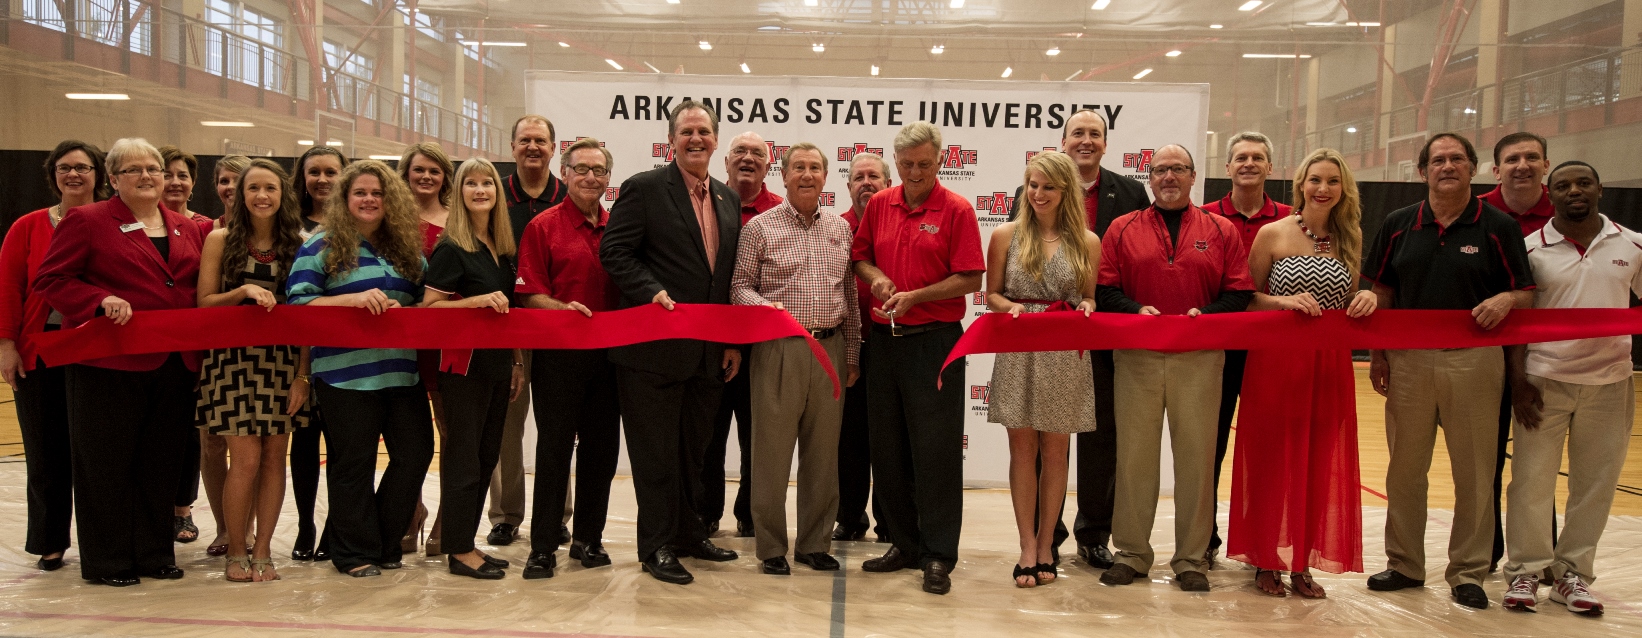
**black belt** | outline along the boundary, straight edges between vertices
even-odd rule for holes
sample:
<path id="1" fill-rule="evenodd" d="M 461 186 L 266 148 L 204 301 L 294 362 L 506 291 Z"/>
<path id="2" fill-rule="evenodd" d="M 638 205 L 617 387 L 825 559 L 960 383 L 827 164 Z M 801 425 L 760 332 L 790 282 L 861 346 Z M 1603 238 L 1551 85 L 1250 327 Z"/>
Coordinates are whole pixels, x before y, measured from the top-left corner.
<path id="1" fill-rule="evenodd" d="M 839 334 L 840 330 L 838 326 L 828 328 L 815 330 L 810 330 L 809 332 L 812 337 L 817 340 L 821 340 L 833 337 L 834 335 Z"/>
<path id="2" fill-rule="evenodd" d="M 892 326 L 887 324 L 873 323 L 873 332 L 899 337 L 910 336 L 942 329 L 961 326 L 958 322 L 931 322 L 931 323 L 911 325 L 899 324 Z"/>

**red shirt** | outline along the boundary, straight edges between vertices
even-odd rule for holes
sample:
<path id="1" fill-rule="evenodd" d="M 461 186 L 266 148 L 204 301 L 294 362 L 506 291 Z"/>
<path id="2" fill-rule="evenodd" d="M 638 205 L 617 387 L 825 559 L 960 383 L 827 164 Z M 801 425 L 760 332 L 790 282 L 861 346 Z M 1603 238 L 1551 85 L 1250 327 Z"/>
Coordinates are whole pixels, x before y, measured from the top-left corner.
<path id="1" fill-rule="evenodd" d="M 873 298 L 870 291 L 870 286 L 865 280 L 855 277 L 863 340 L 867 334 L 871 321 L 870 317 Z M 855 209 L 851 209 L 840 216 L 849 224 L 851 237 L 856 236 L 859 226 L 859 218 Z"/>
<path id="2" fill-rule="evenodd" d="M 782 203 L 784 198 L 771 192 L 765 185 L 761 184 L 759 194 L 751 199 L 742 202 L 741 211 L 741 222 L 744 226 L 755 216 L 772 208 Z"/>
<path id="3" fill-rule="evenodd" d="M 1218 201 L 1205 204 L 1201 209 L 1206 212 L 1219 214 L 1230 221 L 1241 237 L 1245 253 L 1249 253 L 1259 230 L 1266 225 L 1285 218 L 1292 214 L 1292 207 L 1276 202 L 1268 195 L 1263 194 L 1264 203 L 1261 209 L 1253 216 L 1247 217 L 1240 213 L 1233 204 L 1230 193 Z"/>
<path id="4" fill-rule="evenodd" d="M 200 231 L 200 235 L 203 243 L 203 238 L 208 235 L 215 227 L 215 220 L 205 215 L 195 213 L 191 219 L 198 227 Z"/>
<path id="5" fill-rule="evenodd" d="M 1541 197 L 1537 203 L 1527 211 L 1519 214 L 1511 209 L 1506 205 L 1502 189 L 1498 187 L 1480 197 L 1486 202 L 1511 216 L 1520 226 L 1524 236 L 1531 234 L 1540 230 L 1554 217 L 1555 210 L 1548 197 L 1548 188 L 1542 185 L 1543 192 Z"/>
<path id="6" fill-rule="evenodd" d="M 444 229 L 443 227 L 437 226 L 424 220 L 419 222 L 423 237 L 422 253 L 425 258 L 430 257 L 440 238 Z"/>
<path id="7" fill-rule="evenodd" d="M 24 371 L 34 370 L 37 360 L 31 335 L 42 332 L 51 311 L 42 296 L 31 294 L 31 288 L 46 254 L 54 229 L 49 216 L 49 209 L 42 209 L 23 216 L 13 223 L 0 246 L 0 338 L 15 340 Z"/>
<path id="8" fill-rule="evenodd" d="M 518 254 L 518 277 L 515 287 L 515 294 L 545 294 L 561 302 L 578 301 L 595 312 L 617 309 L 618 293 L 603 267 L 599 257 L 600 243 L 610 215 L 601 205 L 597 225 L 590 225 L 572 199 L 568 198 L 538 215 L 526 226 Z"/>
<path id="9" fill-rule="evenodd" d="M 986 266 L 981 247 L 978 224 L 973 206 L 966 198 L 945 188 L 937 182 L 926 200 L 915 210 L 909 209 L 903 197 L 903 186 L 898 185 L 875 194 L 868 204 L 864 219 L 860 221 L 852 248 L 852 261 L 871 261 L 894 283 L 898 291 L 910 291 L 937 283 L 956 273 L 984 271 Z M 897 325 L 916 325 L 934 322 L 958 322 L 964 317 L 968 295 L 918 304 L 896 320 Z M 888 324 L 888 319 L 873 314 L 873 321 Z M 882 303 L 873 297 L 871 307 L 881 309 Z"/>
<path id="10" fill-rule="evenodd" d="M 1097 171 L 1097 179 L 1084 191 L 1084 206 L 1086 214 L 1086 224 L 1091 232 L 1095 232 L 1098 211 L 1099 209 L 1100 175 Z"/>
<path id="11" fill-rule="evenodd" d="M 1143 306 L 1152 306 L 1165 315 L 1185 314 L 1191 308 L 1201 308 L 1216 300 L 1223 291 L 1234 290 L 1253 291 L 1247 254 L 1232 222 L 1220 215 L 1210 215 L 1194 205 L 1184 213 L 1180 225 L 1181 240 L 1170 246 L 1166 224 L 1154 206 L 1122 216 L 1113 221 L 1103 241 L 1098 285 L 1118 287 L 1131 299 Z"/>

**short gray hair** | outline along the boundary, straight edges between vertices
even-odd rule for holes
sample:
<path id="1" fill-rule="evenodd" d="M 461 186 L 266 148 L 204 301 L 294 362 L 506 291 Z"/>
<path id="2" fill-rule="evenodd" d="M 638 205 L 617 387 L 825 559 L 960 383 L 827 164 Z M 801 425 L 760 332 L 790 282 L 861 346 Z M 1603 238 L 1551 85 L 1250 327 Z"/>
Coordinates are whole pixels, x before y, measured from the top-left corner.
<path id="1" fill-rule="evenodd" d="M 106 161 L 110 175 L 115 174 L 122 170 L 125 163 L 136 158 L 145 156 L 153 159 L 163 168 L 165 164 L 163 156 L 157 148 L 152 145 L 144 138 L 121 138 L 112 145 L 106 156 Z"/>
<path id="2" fill-rule="evenodd" d="M 825 171 L 828 165 L 828 161 L 826 156 L 819 147 L 812 143 L 808 142 L 800 142 L 790 146 L 784 155 L 781 160 L 782 169 L 785 170 L 795 152 L 802 151 L 813 151 L 819 156 L 822 163 L 822 170 Z"/>
<path id="3" fill-rule="evenodd" d="M 880 163 L 881 171 L 885 176 L 887 181 L 891 173 L 890 168 L 886 160 L 880 154 L 869 152 L 862 152 L 854 155 L 849 165 L 849 172 L 847 176 L 849 179 L 853 179 L 853 168 L 856 162 L 864 160 L 872 160 Z"/>
<path id="4" fill-rule="evenodd" d="M 574 151 L 585 149 L 596 149 L 603 153 L 606 163 L 605 170 L 613 170 L 613 156 L 603 143 L 592 137 L 583 137 L 568 146 L 560 156 L 561 170 L 571 168 L 571 158 Z"/>
<path id="5" fill-rule="evenodd" d="M 928 143 L 938 150 L 942 144 L 942 139 L 940 129 L 929 122 L 920 120 L 908 124 L 902 127 L 895 137 L 893 143 L 894 150 L 898 152 L 913 148 Z"/>
<path id="6" fill-rule="evenodd" d="M 1265 147 L 1266 153 L 1266 158 L 1268 162 L 1273 161 L 1273 146 L 1271 140 L 1265 135 L 1261 133 L 1253 131 L 1245 131 L 1236 134 L 1229 139 L 1226 148 L 1226 157 L 1229 164 L 1232 154 L 1232 150 L 1239 142 L 1256 142 L 1261 144 Z"/>

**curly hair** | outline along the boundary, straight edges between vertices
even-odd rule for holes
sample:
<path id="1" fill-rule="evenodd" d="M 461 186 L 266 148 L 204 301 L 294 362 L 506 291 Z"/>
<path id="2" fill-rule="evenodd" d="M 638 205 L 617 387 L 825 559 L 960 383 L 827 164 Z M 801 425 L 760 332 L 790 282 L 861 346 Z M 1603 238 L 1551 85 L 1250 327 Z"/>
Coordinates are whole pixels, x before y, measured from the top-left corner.
<path id="1" fill-rule="evenodd" d="M 278 164 L 268 159 L 259 158 L 253 160 L 241 171 L 235 187 L 235 202 L 233 211 L 225 219 L 226 236 L 220 271 L 225 280 L 242 271 L 251 258 L 249 246 L 255 232 L 248 206 L 245 190 L 250 171 L 259 169 L 271 172 L 280 186 L 280 203 L 273 221 L 273 247 L 279 267 L 277 289 L 284 289 L 284 280 L 290 269 L 298 249 L 303 245 L 301 216 L 294 194 L 289 187 L 289 177 Z"/>
<path id="2" fill-rule="evenodd" d="M 1300 164 L 1293 181 L 1295 208 L 1296 213 L 1303 212 L 1307 200 L 1303 191 L 1305 180 L 1312 165 L 1321 162 L 1328 162 L 1335 165 L 1340 172 L 1342 193 L 1339 201 L 1329 214 L 1328 235 L 1335 247 L 1336 257 L 1344 263 L 1354 280 L 1359 273 L 1362 244 L 1361 211 L 1360 197 L 1356 181 L 1344 157 L 1334 149 L 1322 148 L 1313 152 Z"/>
<path id="3" fill-rule="evenodd" d="M 1020 197 L 1017 201 L 1017 232 L 1020 236 L 1020 255 L 1022 268 L 1036 280 L 1042 283 L 1045 263 L 1050 257 L 1046 255 L 1041 243 L 1042 231 L 1028 201 L 1029 184 L 1033 171 L 1041 172 L 1050 185 L 1061 193 L 1061 200 L 1055 212 L 1057 232 L 1063 239 L 1062 248 L 1075 276 L 1076 285 L 1080 295 L 1095 274 L 1090 262 L 1087 245 L 1083 233 L 1088 225 L 1083 191 L 1079 186 L 1077 166 L 1068 155 L 1057 151 L 1047 151 L 1035 155 L 1026 168 Z"/>
<path id="4" fill-rule="evenodd" d="M 373 246 L 377 254 L 395 268 L 401 277 L 411 281 L 420 281 L 423 274 L 420 221 L 413 199 L 407 186 L 389 166 L 379 160 L 363 160 L 347 165 L 338 178 L 338 185 L 327 202 L 323 224 L 327 234 L 325 269 L 331 276 L 341 276 L 358 267 L 358 248 L 366 238 L 362 237 L 349 208 L 350 191 L 355 180 L 364 175 L 375 176 L 384 190 L 382 205 L 384 216 Z"/>

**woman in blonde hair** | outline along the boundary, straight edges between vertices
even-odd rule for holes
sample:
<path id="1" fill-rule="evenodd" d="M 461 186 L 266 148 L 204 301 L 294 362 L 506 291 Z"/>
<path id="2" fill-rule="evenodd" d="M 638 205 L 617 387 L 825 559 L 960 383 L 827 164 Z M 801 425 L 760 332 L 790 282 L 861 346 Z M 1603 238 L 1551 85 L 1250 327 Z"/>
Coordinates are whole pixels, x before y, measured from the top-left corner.
<path id="1" fill-rule="evenodd" d="M 995 358 L 989 396 L 988 421 L 1006 426 L 1010 449 L 1010 486 L 1022 553 L 1014 571 L 1015 585 L 1025 588 L 1053 581 L 1056 575 L 1052 553 L 1052 536 L 1066 492 L 1070 435 L 1095 429 L 1094 382 L 1079 351 L 1002 353 Z M 987 258 L 986 299 L 989 310 L 1016 316 L 1025 313 L 1075 309 L 1087 315 L 1095 310 L 1095 283 L 1101 242 L 1088 227 L 1076 165 L 1064 152 L 1043 152 L 1028 162 L 1016 221 L 1000 225 L 991 235 Z"/>
<path id="2" fill-rule="evenodd" d="M 1256 567 L 1256 584 L 1262 592 L 1276 596 L 1286 595 L 1280 572 L 1289 571 L 1292 589 L 1303 598 L 1323 598 L 1326 592 L 1308 574 L 1312 567 L 1332 573 L 1363 571 L 1354 378 L 1349 350 L 1320 349 L 1311 351 L 1250 350 L 1245 378 L 1239 407 L 1227 556 Z M 1353 319 L 1367 316 L 1376 310 L 1375 294 L 1356 285 L 1362 245 L 1359 192 L 1343 156 L 1331 149 L 1318 149 L 1301 164 L 1294 181 L 1294 213 L 1289 219 L 1269 224 L 1258 232 L 1249 257 L 1256 295 L 1248 310 L 1293 310 L 1319 317 L 1323 310 L 1345 310 Z"/>
<path id="3" fill-rule="evenodd" d="M 326 414 L 328 460 L 326 467 L 330 513 L 327 522 L 331 558 L 337 570 L 357 577 L 381 574 L 379 570 L 402 567 L 401 539 L 412 517 L 434 449 L 429 405 L 418 379 L 415 349 L 310 348 L 310 362 L 316 393 Z M 421 256 L 418 220 L 408 188 L 388 166 L 372 159 L 349 164 L 337 177 L 337 188 L 326 204 L 322 227 L 298 251 L 287 281 L 288 302 L 294 305 L 363 307 L 374 316 L 418 302 L 426 260 Z M 385 442 L 390 460 L 379 485 L 373 488 L 378 436 Z"/>

